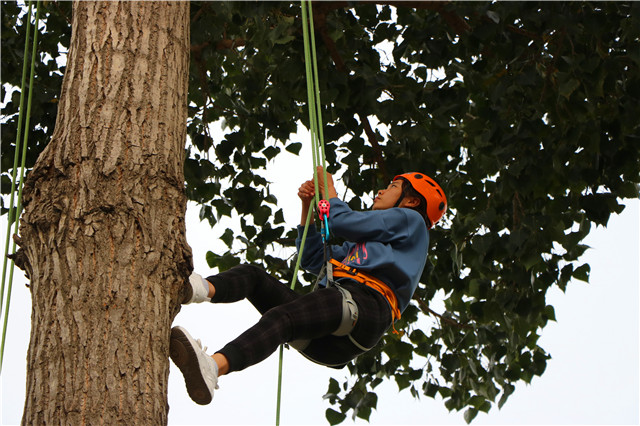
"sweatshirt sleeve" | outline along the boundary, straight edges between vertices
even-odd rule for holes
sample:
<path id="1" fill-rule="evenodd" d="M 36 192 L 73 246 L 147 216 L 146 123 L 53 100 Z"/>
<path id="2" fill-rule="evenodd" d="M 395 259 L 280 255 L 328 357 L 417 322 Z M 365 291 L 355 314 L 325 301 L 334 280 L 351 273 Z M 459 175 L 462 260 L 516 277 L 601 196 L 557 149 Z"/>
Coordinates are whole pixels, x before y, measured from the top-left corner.
<path id="1" fill-rule="evenodd" d="M 351 242 L 364 242 L 362 241 L 388 243 L 401 238 L 406 238 L 410 228 L 407 224 L 407 214 L 418 214 L 412 211 L 397 208 L 375 211 L 352 211 L 347 204 L 337 198 L 330 199 L 331 206 L 329 220 L 329 225 L 333 234 Z"/>

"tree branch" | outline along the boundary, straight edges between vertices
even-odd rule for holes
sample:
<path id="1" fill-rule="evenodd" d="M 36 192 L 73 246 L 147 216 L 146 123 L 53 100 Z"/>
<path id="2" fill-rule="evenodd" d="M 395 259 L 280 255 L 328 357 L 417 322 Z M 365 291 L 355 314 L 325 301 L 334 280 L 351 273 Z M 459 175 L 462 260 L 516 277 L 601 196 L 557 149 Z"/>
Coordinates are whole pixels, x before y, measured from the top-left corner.
<path id="1" fill-rule="evenodd" d="M 337 69 L 342 72 L 348 74 L 348 70 L 332 38 L 327 34 L 326 17 L 326 11 L 331 9 L 320 7 L 319 13 L 314 13 L 314 23 L 319 32 L 322 39 L 329 52 L 331 57 L 335 64 Z M 389 178 L 381 147 L 379 145 L 367 116 L 357 113 L 362 124 L 366 136 L 375 153 L 375 161 L 382 172 L 386 181 Z M 347 5 L 347 2 L 322 2 L 321 5 L 325 5 L 328 3 L 335 3 Z"/>
<path id="2" fill-rule="evenodd" d="M 57 0 L 54 3 L 55 8 L 57 9 L 58 13 L 64 17 L 66 21 L 69 25 L 71 28 L 71 20 L 68 16 L 60 7 Z"/>
<path id="3" fill-rule="evenodd" d="M 377 140 L 374 132 L 370 124 L 368 117 L 358 114 L 358 116 L 363 124 L 364 130 L 367 137 L 375 152 L 376 162 L 382 171 L 383 175 L 385 181 L 389 181 L 390 177 L 387 171 L 383 156 L 382 150 Z"/>
<path id="4" fill-rule="evenodd" d="M 191 23 L 193 23 L 197 21 L 200 17 L 208 8 L 208 6 L 206 2 L 204 2 L 201 7 L 191 20 Z"/>
<path id="5" fill-rule="evenodd" d="M 206 119 L 207 103 L 210 97 L 207 80 L 206 65 L 202 57 L 202 50 L 209 45 L 209 42 L 205 42 L 195 46 L 191 46 L 190 50 L 191 50 L 194 63 L 195 63 L 198 69 L 199 77 L 201 81 L 201 86 L 203 90 L 203 115 L 202 120 L 205 125 L 206 130 Z"/>
<path id="6" fill-rule="evenodd" d="M 332 38 L 327 34 L 326 19 L 326 14 L 327 10 L 332 10 L 326 5 L 337 4 L 342 4 L 347 5 L 347 2 L 321 2 L 318 6 L 318 11 L 314 13 L 314 24 L 330 54 L 331 57 L 335 64 L 337 69 L 342 72 L 348 73 L 346 66 Z"/>
<path id="7" fill-rule="evenodd" d="M 313 2 L 314 12 L 314 21 L 315 27 L 319 33 L 335 65 L 337 70 L 348 74 L 349 72 L 345 64 L 333 39 L 328 35 L 326 21 L 327 17 L 327 13 L 333 10 L 349 8 L 353 3 L 345 1 L 317 1 Z M 382 4 L 397 7 L 406 7 L 431 10 L 439 13 L 448 24 L 459 34 L 469 32 L 471 29 L 469 25 L 463 18 L 452 12 L 445 9 L 445 6 L 450 2 L 426 1 L 400 1 L 390 0 L 386 1 L 366 0 L 355 3 L 370 4 Z M 383 156 L 382 150 L 375 136 L 375 134 L 367 117 L 361 114 L 357 114 L 363 126 L 365 134 L 375 153 L 375 160 L 383 174 L 386 180 L 389 178 Z"/>
<path id="8" fill-rule="evenodd" d="M 429 307 L 427 303 L 419 299 L 415 299 L 423 310 L 437 317 L 442 321 L 448 324 L 456 327 L 468 329 L 472 329 L 473 327 L 467 324 L 462 324 L 450 318 L 444 317 L 443 315 L 439 314 L 431 309 Z"/>
<path id="9" fill-rule="evenodd" d="M 215 45 L 216 50 L 221 50 L 232 49 L 246 45 L 246 40 L 241 38 L 233 39 L 223 38 L 222 40 L 218 41 Z M 208 41 L 199 44 L 190 46 L 190 51 L 194 54 L 200 55 L 205 48 L 209 47 L 212 43 Z"/>

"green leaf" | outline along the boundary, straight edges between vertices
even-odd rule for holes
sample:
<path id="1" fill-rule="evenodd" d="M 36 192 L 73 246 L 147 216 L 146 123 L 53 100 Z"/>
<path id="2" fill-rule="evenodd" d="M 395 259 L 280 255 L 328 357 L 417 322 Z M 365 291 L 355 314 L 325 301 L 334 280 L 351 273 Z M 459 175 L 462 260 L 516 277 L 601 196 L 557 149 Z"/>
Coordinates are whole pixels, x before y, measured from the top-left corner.
<path id="1" fill-rule="evenodd" d="M 469 408 L 465 411 L 464 415 L 464 419 L 467 424 L 470 424 L 475 417 L 476 417 L 478 413 L 478 409 L 474 408 Z"/>
<path id="2" fill-rule="evenodd" d="M 447 370 L 451 371 L 455 371 L 460 365 L 460 363 L 459 358 L 455 355 L 449 354 L 445 354 L 442 358 L 441 362 L 442 366 L 443 367 Z"/>
<path id="3" fill-rule="evenodd" d="M 574 270 L 572 276 L 577 279 L 585 282 L 589 282 L 590 266 L 589 264 L 583 264 Z"/>
<path id="4" fill-rule="evenodd" d="M 244 219 L 241 219 L 241 228 L 245 238 L 248 243 L 250 241 L 256 236 L 257 232 L 256 228 L 253 226 L 248 225 Z"/>
<path id="5" fill-rule="evenodd" d="M 233 244 L 234 234 L 233 230 L 229 228 L 228 227 L 220 238 L 227 246 L 227 247 L 231 248 L 232 244 Z"/>
<path id="6" fill-rule="evenodd" d="M 409 336 L 409 337 L 412 343 L 417 344 L 423 343 L 428 341 L 428 337 L 426 335 L 422 330 L 418 329 L 415 329 Z"/>
<path id="7" fill-rule="evenodd" d="M 508 399 L 511 394 L 515 391 L 515 387 L 513 385 L 506 383 L 503 388 L 503 392 L 501 397 L 498 403 L 498 407 L 501 409 Z"/>
<path id="8" fill-rule="evenodd" d="M 403 366 L 407 367 L 413 355 L 413 346 L 405 342 L 399 340 L 395 340 L 386 347 L 386 350 L 389 356 L 400 362 Z"/>
<path id="9" fill-rule="evenodd" d="M 404 389 L 409 387 L 411 383 L 408 376 L 404 374 L 396 374 L 394 377 L 398 386 L 398 390 L 400 391 Z"/>
<path id="10" fill-rule="evenodd" d="M 525 267 L 527 271 L 529 270 L 542 261 L 542 259 L 539 253 L 529 253 L 522 261 L 523 266 Z"/>
<path id="11" fill-rule="evenodd" d="M 285 44 L 295 40 L 296 37 L 292 35 L 289 35 L 282 37 L 274 41 L 274 44 Z"/>
<path id="12" fill-rule="evenodd" d="M 255 210 L 253 214 L 256 225 L 260 226 L 264 226 L 271 217 L 272 211 L 269 207 L 262 205 L 264 206 L 260 206 L 257 210 Z"/>
<path id="13" fill-rule="evenodd" d="M 549 305 L 547 305 L 544 310 L 544 314 L 548 320 L 555 321 L 556 321 L 555 310 L 553 306 Z"/>
<path id="14" fill-rule="evenodd" d="M 302 147 L 302 143 L 296 142 L 297 143 L 292 143 L 286 146 L 285 149 L 285 150 L 294 154 L 299 155 L 299 153 Z"/>
<path id="15" fill-rule="evenodd" d="M 209 267 L 212 268 L 216 267 L 219 256 L 211 251 L 207 251 L 205 258 Z"/>
<path id="16" fill-rule="evenodd" d="M 330 425 L 335 425 L 340 423 L 344 421 L 346 417 L 346 415 L 330 408 L 326 410 L 325 415 Z"/>
<path id="17" fill-rule="evenodd" d="M 280 150 L 280 148 L 273 146 L 269 146 L 262 151 L 264 155 L 268 160 L 272 160 L 274 158 L 279 154 Z"/>
<path id="18" fill-rule="evenodd" d="M 233 267 L 238 265 L 240 263 L 240 259 L 227 252 L 221 256 L 214 253 L 209 250 L 206 254 L 206 259 L 209 267 L 214 268 L 218 268 L 219 272 L 223 272 Z"/>
<path id="19" fill-rule="evenodd" d="M 437 393 L 439 389 L 439 386 L 431 382 L 428 382 L 424 384 L 423 389 L 424 394 L 429 397 L 434 398 Z"/>
<path id="20" fill-rule="evenodd" d="M 274 224 L 284 223 L 285 221 L 283 211 L 284 210 L 280 209 L 275 213 L 274 218 Z"/>
<path id="21" fill-rule="evenodd" d="M 339 384 L 334 378 L 330 378 L 329 384 L 327 392 L 328 393 L 324 396 L 326 399 L 327 395 L 334 396 L 338 395 L 340 392 L 340 388 Z"/>
<path id="22" fill-rule="evenodd" d="M 617 195 L 623 198 L 638 198 L 640 194 L 639 193 L 639 188 L 638 184 L 631 182 L 623 182 L 616 190 Z"/>
<path id="23" fill-rule="evenodd" d="M 362 401 L 358 404 L 357 409 L 357 417 L 361 418 L 365 420 L 369 421 L 370 417 L 372 411 L 377 405 L 378 398 L 376 393 L 372 392 L 367 392 Z"/>
<path id="24" fill-rule="evenodd" d="M 570 96 L 581 84 L 579 80 L 571 78 L 562 84 L 559 88 L 559 94 L 563 96 L 568 99 Z"/>

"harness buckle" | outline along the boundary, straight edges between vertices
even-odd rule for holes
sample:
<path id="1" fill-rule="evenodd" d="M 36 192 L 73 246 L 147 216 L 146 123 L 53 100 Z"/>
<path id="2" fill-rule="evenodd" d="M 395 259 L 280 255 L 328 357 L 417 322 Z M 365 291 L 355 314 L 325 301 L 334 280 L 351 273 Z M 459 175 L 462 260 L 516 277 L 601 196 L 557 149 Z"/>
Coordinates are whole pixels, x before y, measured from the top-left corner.
<path id="1" fill-rule="evenodd" d="M 358 276 L 359 273 L 357 269 L 355 268 L 350 267 L 346 267 L 346 270 L 344 271 L 353 276 Z"/>

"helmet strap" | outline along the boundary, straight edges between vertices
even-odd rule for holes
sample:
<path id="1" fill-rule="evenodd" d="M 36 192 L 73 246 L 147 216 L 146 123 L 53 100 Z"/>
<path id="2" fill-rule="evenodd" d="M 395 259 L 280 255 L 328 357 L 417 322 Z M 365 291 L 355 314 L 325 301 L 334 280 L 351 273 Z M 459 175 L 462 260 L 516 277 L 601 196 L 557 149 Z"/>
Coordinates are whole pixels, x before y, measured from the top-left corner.
<path id="1" fill-rule="evenodd" d="M 399 207 L 401 203 L 404 199 L 406 196 L 407 190 L 407 186 L 405 185 L 409 182 L 405 182 L 404 179 L 400 179 L 402 182 L 402 192 L 394 206 L 395 207 Z"/>

